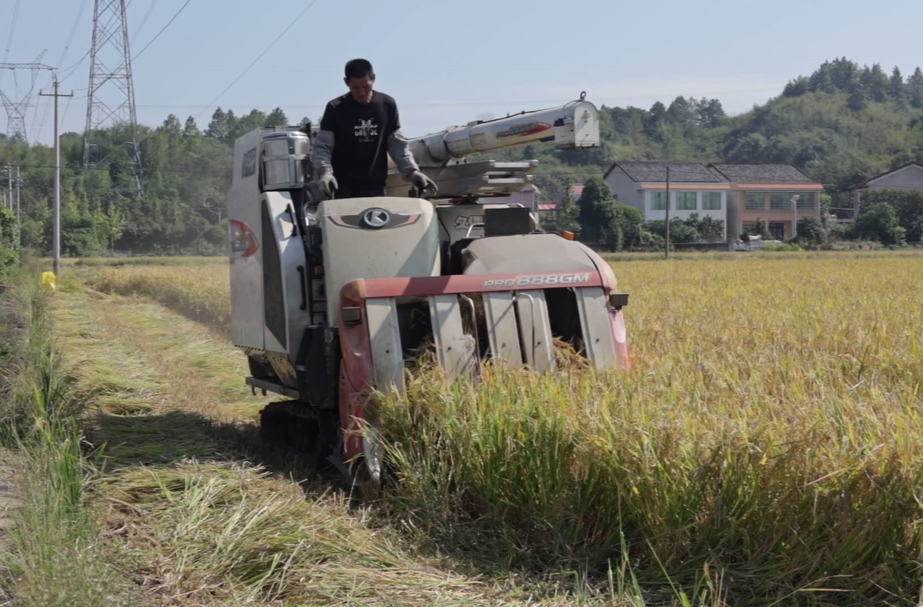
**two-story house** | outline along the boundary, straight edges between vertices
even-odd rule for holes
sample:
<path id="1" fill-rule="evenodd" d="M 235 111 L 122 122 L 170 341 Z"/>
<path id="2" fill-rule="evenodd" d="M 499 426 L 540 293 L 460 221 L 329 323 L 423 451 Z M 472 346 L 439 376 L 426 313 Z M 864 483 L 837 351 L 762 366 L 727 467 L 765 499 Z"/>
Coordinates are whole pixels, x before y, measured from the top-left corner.
<path id="1" fill-rule="evenodd" d="M 732 212 L 731 224 L 728 238 L 736 240 L 743 231 L 754 226 L 759 218 L 767 222 L 769 231 L 776 240 L 792 239 L 797 221 L 806 216 L 820 217 L 820 203 L 819 196 L 823 188 L 822 184 L 815 182 L 791 164 L 772 164 L 714 163 L 707 166 L 715 175 L 731 183 L 732 193 L 730 205 L 738 214 Z"/>
<path id="2" fill-rule="evenodd" d="M 692 162 L 615 162 L 603 176 L 620 203 L 639 209 L 645 221 L 662 220 L 666 218 L 667 204 L 667 174 L 669 168 L 669 218 L 686 219 L 695 212 L 701 217 L 709 216 L 724 223 L 724 233 L 721 241 L 726 241 L 728 234 L 728 195 L 731 189 L 731 184 L 703 164 Z"/>

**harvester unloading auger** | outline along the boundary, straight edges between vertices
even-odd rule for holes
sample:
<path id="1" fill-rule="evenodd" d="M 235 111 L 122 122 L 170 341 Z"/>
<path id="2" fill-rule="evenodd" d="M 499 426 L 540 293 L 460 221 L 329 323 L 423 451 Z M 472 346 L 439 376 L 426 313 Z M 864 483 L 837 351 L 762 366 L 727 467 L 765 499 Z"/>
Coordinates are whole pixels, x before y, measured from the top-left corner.
<path id="1" fill-rule="evenodd" d="M 559 107 L 469 124 L 411 140 L 411 148 L 421 169 L 439 186 L 438 201 L 417 197 L 394 171 L 389 177 L 386 197 L 312 201 L 304 189 L 311 176 L 312 127 L 271 127 L 255 129 L 235 141 L 233 183 L 228 199 L 233 343 L 247 354 L 250 372 L 245 382 L 254 389 L 286 396 L 261 411 L 262 436 L 298 452 L 319 467 L 330 465 L 350 479 L 360 479 L 365 489 L 376 490 L 381 479 L 381 452 L 374 436 L 375 421 L 365 400 L 372 389 L 403 388 L 405 360 L 424 344 L 432 344 L 438 363 L 450 378 L 476 375 L 480 359 L 547 372 L 555 367 L 554 338 L 568 342 L 598 370 L 629 367 L 622 308 L 627 302 L 609 265 L 585 245 L 557 234 L 542 232 L 530 209 L 501 199 L 529 184 L 537 162 L 465 162 L 468 155 L 550 140 L 558 150 L 599 147 L 597 108 L 582 98 Z"/>

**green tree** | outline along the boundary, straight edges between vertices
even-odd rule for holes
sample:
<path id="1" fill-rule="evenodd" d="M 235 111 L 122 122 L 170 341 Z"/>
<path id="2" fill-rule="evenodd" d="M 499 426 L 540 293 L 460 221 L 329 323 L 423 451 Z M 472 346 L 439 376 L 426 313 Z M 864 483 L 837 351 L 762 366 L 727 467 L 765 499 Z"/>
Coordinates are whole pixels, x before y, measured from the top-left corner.
<path id="1" fill-rule="evenodd" d="M 584 183 L 582 194 L 578 201 L 579 207 L 578 219 L 581 227 L 580 232 L 584 242 L 597 243 L 603 240 L 612 213 L 611 208 L 614 202 L 610 187 L 600 176 L 593 176 Z"/>
<path id="2" fill-rule="evenodd" d="M 855 225 L 855 231 L 858 237 L 864 239 L 876 240 L 886 245 L 903 245 L 905 231 L 899 224 L 898 218 L 892 206 L 883 202 L 879 202 L 868 205 L 857 219 Z"/>
<path id="3" fill-rule="evenodd" d="M 193 116 L 189 116 L 186 120 L 183 130 L 183 136 L 191 136 L 193 137 L 201 135 L 201 133 L 197 125 Z"/>
<path id="4" fill-rule="evenodd" d="M 857 87 L 850 95 L 848 99 L 848 106 L 851 111 L 858 112 L 864 110 L 868 107 L 867 97 L 863 89 Z"/>
<path id="5" fill-rule="evenodd" d="M 178 118 L 173 114 L 169 114 L 161 126 L 161 130 L 172 135 L 180 135 L 182 132 L 182 126 L 180 123 Z"/>
<path id="6" fill-rule="evenodd" d="M 826 243 L 828 239 L 828 234 L 826 229 L 820 219 L 820 218 L 812 216 L 799 218 L 797 226 L 797 239 L 799 243 L 812 247 L 817 247 Z"/>
<path id="7" fill-rule="evenodd" d="M 898 66 L 894 66 L 889 82 L 889 95 L 893 100 L 901 102 L 905 101 L 906 97 L 904 88 L 905 88 L 903 76 Z"/>
<path id="8" fill-rule="evenodd" d="M 576 203 L 572 191 L 572 182 L 568 181 L 565 185 L 564 193 L 557 207 L 556 213 L 555 228 L 559 231 L 570 231 L 576 235 L 580 235 L 581 226 L 579 220 L 581 210 Z"/>
<path id="9" fill-rule="evenodd" d="M 213 114 L 210 122 L 205 132 L 206 135 L 222 141 L 229 141 L 231 134 L 235 131 L 237 120 L 232 111 L 224 112 L 219 106 Z"/>
<path id="10" fill-rule="evenodd" d="M 267 115 L 262 126 L 288 126 L 288 118 L 281 108 L 277 107 Z"/>
<path id="11" fill-rule="evenodd" d="M 6 207 L 0 205 L 0 278 L 6 275 L 19 264 L 18 243 L 16 237 L 16 218 L 14 213 Z"/>
<path id="12" fill-rule="evenodd" d="M 917 67 L 913 73 L 908 79 L 907 83 L 908 95 L 911 105 L 916 108 L 923 108 L 923 71 L 921 71 L 920 67 Z"/>

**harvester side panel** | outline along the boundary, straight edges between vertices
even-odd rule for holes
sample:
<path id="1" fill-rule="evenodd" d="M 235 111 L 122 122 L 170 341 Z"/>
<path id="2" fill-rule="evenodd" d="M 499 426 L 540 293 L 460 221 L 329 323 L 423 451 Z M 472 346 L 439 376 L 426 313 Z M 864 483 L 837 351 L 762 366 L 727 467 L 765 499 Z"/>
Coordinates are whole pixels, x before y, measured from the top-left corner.
<path id="1" fill-rule="evenodd" d="M 233 185 L 227 196 L 231 309 L 231 331 L 232 343 L 238 346 L 259 351 L 264 350 L 263 272 L 263 255 L 265 246 L 273 246 L 273 243 L 264 243 L 262 239 L 258 161 L 257 152 L 260 140 L 260 130 L 254 130 L 238 139 L 234 147 Z"/>
<path id="2" fill-rule="evenodd" d="M 610 326 L 612 321 L 606 295 L 603 289 L 598 287 L 575 290 L 585 348 L 587 357 L 594 365 L 597 370 L 601 371 L 613 367 L 616 361 L 614 334 Z"/>
<path id="3" fill-rule="evenodd" d="M 526 363 L 540 373 L 555 369 L 555 361 L 553 347 L 553 337 L 551 331 L 547 304 L 544 291 L 539 290 L 525 292 L 516 293 L 516 306 L 520 323 L 520 335 L 523 345 Z"/>
<path id="4" fill-rule="evenodd" d="M 403 391 L 403 359 L 401 341 L 396 302 L 394 298 L 368 299 L 366 305 L 366 312 L 375 384 L 378 389 L 385 391 L 392 386 L 396 387 L 399 391 Z"/>
<path id="5" fill-rule="evenodd" d="M 438 363 L 445 371 L 447 377 L 450 381 L 456 377 L 470 374 L 475 370 L 476 356 L 474 338 L 464 332 L 462 320 L 462 307 L 459 300 L 459 296 L 455 294 L 443 294 L 429 296 L 430 313 Z"/>
<path id="6" fill-rule="evenodd" d="M 272 253 L 275 263 L 264 262 L 264 284 L 266 288 L 266 350 L 282 354 L 289 361 L 297 360 L 305 330 L 310 324 L 311 314 L 307 307 L 307 267 L 303 244 L 296 228 L 293 202 L 289 191 L 271 191 L 263 194 L 264 217 L 268 217 L 269 223 L 263 229 L 273 236 L 274 242 L 266 246 L 268 259 L 270 247 L 274 247 Z M 269 302 L 275 302 L 271 308 Z"/>
<path id="7" fill-rule="evenodd" d="M 514 305 L 512 292 L 508 291 L 484 293 L 483 298 L 486 322 L 492 358 L 500 363 L 515 367 L 521 366 L 523 361 L 518 328 Z"/>

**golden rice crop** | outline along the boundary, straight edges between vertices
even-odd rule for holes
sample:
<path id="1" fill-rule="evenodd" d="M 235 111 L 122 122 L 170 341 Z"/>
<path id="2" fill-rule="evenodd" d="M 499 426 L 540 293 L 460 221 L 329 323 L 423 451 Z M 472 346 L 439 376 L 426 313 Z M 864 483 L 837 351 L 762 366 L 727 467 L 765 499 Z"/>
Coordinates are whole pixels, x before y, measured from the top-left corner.
<path id="1" fill-rule="evenodd" d="M 405 396 L 383 399 L 383 417 L 393 474 L 385 497 L 391 513 L 444 551 L 471 560 L 535 569 L 581 568 L 600 574 L 626 561 L 644 583 L 696 587 L 705 571 L 721 571 L 733 604 L 914 604 L 920 590 L 923 465 L 923 256 L 816 255 L 795 258 L 709 257 L 693 260 L 614 262 L 621 289 L 632 294 L 626 314 L 634 370 L 602 374 L 563 372 L 541 378 L 527 373 L 489 373 L 477 386 L 445 386 L 435 375 L 415 378 Z M 100 272 L 112 291 L 144 293 L 176 307 L 164 294 L 188 288 L 190 301 L 227 304 L 227 282 L 189 280 L 199 269 L 132 268 Z"/>
<path id="2" fill-rule="evenodd" d="M 192 319 L 222 330 L 230 330 L 230 290 L 229 273 L 226 265 L 210 265 L 160 266 L 133 265 L 116 268 L 107 267 L 100 269 L 93 283 L 94 287 L 104 292 L 130 296 L 135 295 L 149 297 L 175 311 Z"/>

